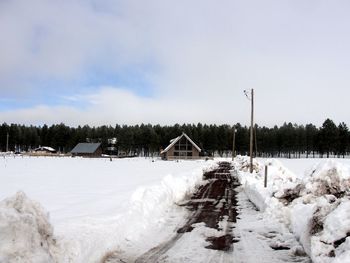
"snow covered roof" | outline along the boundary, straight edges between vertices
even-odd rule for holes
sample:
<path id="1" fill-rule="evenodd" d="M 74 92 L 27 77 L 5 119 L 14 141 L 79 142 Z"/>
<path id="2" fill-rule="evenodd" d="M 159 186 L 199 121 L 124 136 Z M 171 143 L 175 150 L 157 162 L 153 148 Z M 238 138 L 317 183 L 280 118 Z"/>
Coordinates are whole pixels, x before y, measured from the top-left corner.
<path id="1" fill-rule="evenodd" d="M 54 148 L 46 146 L 43 146 L 39 147 L 33 150 L 36 151 L 45 151 L 52 152 L 56 152 L 56 150 Z"/>
<path id="2" fill-rule="evenodd" d="M 161 150 L 161 154 L 165 153 L 177 143 L 175 142 L 178 142 L 184 135 L 186 139 L 191 142 L 192 145 L 200 152 L 201 152 L 201 149 L 191 140 L 189 136 L 186 135 L 188 134 L 182 133 L 183 134 L 179 136 L 171 140 L 170 139 L 170 143 L 162 152 Z"/>
<path id="3" fill-rule="evenodd" d="M 93 153 L 100 147 L 101 143 L 78 143 L 71 151 L 71 153 Z"/>

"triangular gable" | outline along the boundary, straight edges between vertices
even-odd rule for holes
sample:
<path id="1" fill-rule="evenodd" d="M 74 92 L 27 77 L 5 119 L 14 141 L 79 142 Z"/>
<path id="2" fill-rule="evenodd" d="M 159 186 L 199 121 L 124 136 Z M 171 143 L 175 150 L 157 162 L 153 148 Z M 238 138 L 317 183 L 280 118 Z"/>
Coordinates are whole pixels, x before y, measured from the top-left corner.
<path id="1" fill-rule="evenodd" d="M 191 139 L 191 138 L 184 133 L 183 134 L 191 143 L 199 152 L 201 152 L 201 148 L 200 150 L 199 146 L 196 145 Z"/>
<path id="2" fill-rule="evenodd" d="M 186 139 L 200 152 L 201 152 L 201 149 L 191 140 L 189 136 L 186 135 L 188 134 L 182 133 L 182 135 L 177 137 L 178 138 L 175 138 L 170 141 L 171 142 L 162 152 L 161 150 L 161 154 L 165 153 L 170 149 L 172 148 L 184 135 Z"/>

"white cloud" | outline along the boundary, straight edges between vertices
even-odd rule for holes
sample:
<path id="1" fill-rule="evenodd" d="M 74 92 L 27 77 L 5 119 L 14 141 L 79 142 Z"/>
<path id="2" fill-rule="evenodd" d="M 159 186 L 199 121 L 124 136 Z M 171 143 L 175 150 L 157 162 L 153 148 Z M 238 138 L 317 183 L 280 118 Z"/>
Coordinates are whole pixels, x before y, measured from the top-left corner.
<path id="1" fill-rule="evenodd" d="M 225 123 L 229 120 L 234 121 L 235 117 L 234 112 L 228 112 L 226 107 L 219 107 L 222 103 L 226 103 L 232 99 L 225 101 L 209 101 L 204 98 L 205 102 L 194 100 L 190 97 L 184 96 L 175 97 L 149 98 L 139 97 L 128 91 L 123 89 L 112 87 L 103 87 L 95 93 L 75 96 L 73 101 L 72 106 L 55 106 L 41 105 L 29 108 L 0 112 L 0 119 L 6 122 L 11 122 L 14 120 L 19 123 L 43 124 L 45 123 L 50 124 L 63 122 L 69 125 L 77 126 L 86 124 L 97 125 L 133 124 L 146 123 L 158 124 L 190 123 L 204 122 L 205 123 Z M 74 103 L 85 104 L 84 108 L 80 109 L 74 106 Z M 68 100 L 72 103 L 72 97 Z"/>
<path id="2" fill-rule="evenodd" d="M 38 106 L 22 109 L 14 109 L 0 112 L 0 119 L 9 122 L 40 123 L 64 122 L 71 124 L 140 123 L 209 122 L 213 123 L 238 122 L 249 123 L 249 102 L 243 97 L 243 89 L 256 88 L 257 121 L 262 124 L 280 124 L 284 121 L 321 123 L 326 117 L 332 117 L 336 120 L 348 122 L 346 99 L 349 95 L 350 41 L 348 3 L 343 1 L 332 3 L 325 1 L 236 1 L 224 0 L 219 2 L 210 0 L 194 1 L 157 1 L 116 0 L 82 1 L 13 0 L 0 2 L 0 91 L 11 99 L 45 92 L 40 89 L 44 86 L 49 97 L 57 96 L 69 100 L 71 106 Z M 154 92 L 149 99 L 126 90 L 140 90 L 144 87 L 103 88 L 104 82 L 93 85 L 100 86 L 92 91 L 85 90 L 84 86 L 74 88 L 74 92 L 70 91 L 70 83 L 85 77 L 91 67 L 119 75 L 125 68 L 132 69 L 145 64 L 151 64 L 140 72 Z M 56 81 L 64 86 L 57 88 Z M 85 94 L 72 96 L 72 93 Z"/>

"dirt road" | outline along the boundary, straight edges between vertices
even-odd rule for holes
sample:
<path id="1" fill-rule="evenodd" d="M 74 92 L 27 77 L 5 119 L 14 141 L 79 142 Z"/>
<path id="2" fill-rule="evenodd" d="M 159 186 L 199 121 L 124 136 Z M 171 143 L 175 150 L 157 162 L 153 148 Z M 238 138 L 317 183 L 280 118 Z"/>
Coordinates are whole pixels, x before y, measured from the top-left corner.
<path id="1" fill-rule="evenodd" d="M 224 231 L 223 235 L 217 236 L 207 237 L 206 241 L 207 241 L 211 244 L 205 247 L 209 249 L 221 251 L 230 251 L 235 240 L 232 234 L 232 223 L 236 222 L 236 218 L 237 214 L 236 209 L 236 201 L 234 188 L 239 184 L 231 177 L 230 173 L 231 165 L 227 162 L 221 162 L 217 169 L 204 173 L 203 177 L 207 184 L 201 186 L 188 202 L 184 204 L 191 212 L 191 213 L 187 220 L 186 224 L 177 230 L 177 234 L 170 240 L 156 247 L 139 257 L 135 262 L 139 263 L 146 262 L 153 262 L 168 261 L 162 257 L 168 250 L 172 248 L 183 235 L 190 232 L 194 229 L 193 225 L 199 223 L 204 223 L 206 227 L 212 228 L 220 231 Z M 226 224 L 219 224 L 225 220 Z M 225 230 L 221 228 L 225 226 Z M 214 262 L 221 262 L 217 260 Z"/>
<path id="2" fill-rule="evenodd" d="M 179 262 L 193 263 L 197 262 L 206 263 L 226 263 L 230 262 L 239 263 L 250 263 L 263 262 L 270 263 L 297 262 L 310 263 L 309 259 L 296 248 L 300 246 L 293 235 L 282 225 L 271 218 L 265 218 L 250 202 L 238 182 L 230 173 L 232 163 L 226 162 L 220 162 L 217 168 L 203 174 L 204 183 L 186 202 L 179 204 L 188 210 L 188 216 L 169 239 L 141 255 L 128 256 L 124 257 L 118 252 L 107 255 L 101 262 L 105 263 L 124 262 L 151 263 L 162 262 L 175 263 Z"/>

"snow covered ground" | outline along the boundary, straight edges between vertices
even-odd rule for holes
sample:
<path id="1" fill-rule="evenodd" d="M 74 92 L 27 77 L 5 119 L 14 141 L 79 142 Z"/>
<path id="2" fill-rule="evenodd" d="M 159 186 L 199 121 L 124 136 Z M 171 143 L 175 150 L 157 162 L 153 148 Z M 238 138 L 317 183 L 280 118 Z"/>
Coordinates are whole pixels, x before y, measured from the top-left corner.
<path id="1" fill-rule="evenodd" d="M 42 157 L 1 157 L 0 162 L 0 201 L 0 233 L 0 262 L 16 261 L 21 262 L 99 262 L 107 252 L 118 250 L 122 253 L 143 253 L 170 235 L 175 226 L 167 226 L 168 222 L 179 223 L 185 210 L 171 205 L 180 201 L 201 183 L 203 170 L 214 165 L 214 161 L 191 161 L 169 162 L 141 158 L 129 159 L 114 159 L 112 162 L 108 159 L 59 158 Z"/>
<path id="2" fill-rule="evenodd" d="M 233 262 L 238 263 L 273 263 L 292 262 L 309 263 L 310 259 L 305 254 L 301 246 L 294 236 L 285 225 L 266 213 L 263 213 L 257 210 L 247 197 L 242 190 L 243 186 L 239 188 L 237 197 L 238 205 L 239 219 L 233 231 L 235 238 L 240 241 L 234 244 L 233 255 Z"/>
<path id="3" fill-rule="evenodd" d="M 350 262 L 350 216 L 350 175 L 349 171 L 350 161 L 346 159 L 338 159 L 334 160 L 326 159 L 297 159 L 291 160 L 285 159 L 277 160 L 273 159 L 269 160 L 259 159 L 255 162 L 253 174 L 248 173 L 248 158 L 238 157 L 236 161 L 236 173 L 239 177 L 248 198 L 266 215 L 286 225 L 300 241 L 305 251 L 314 262 Z M 264 168 L 268 164 L 268 181 L 267 188 L 263 188 Z"/>
<path id="4" fill-rule="evenodd" d="M 188 212 L 184 207 L 173 205 L 183 201 L 202 181 L 203 169 L 208 169 L 217 165 L 216 161 L 192 161 L 168 162 L 143 158 L 125 159 L 98 159 L 6 156 L 0 158 L 0 262 L 101 262 L 111 254 L 129 262 L 163 242 L 174 237 L 174 230 L 183 225 Z M 243 192 L 239 193 L 238 200 L 241 219 L 237 221 L 234 232 L 240 242 L 234 244 L 233 254 L 220 254 L 223 262 L 234 260 L 238 262 L 274 262 L 293 261 L 305 252 L 316 262 L 350 262 L 350 186 L 349 159 L 328 160 L 324 159 L 258 159 L 255 164 L 255 172 L 249 175 L 247 158 L 237 157 L 235 163 L 236 168 L 235 172 L 241 180 Z M 184 235 L 181 242 L 177 242 L 167 255 L 181 263 L 186 255 L 191 255 L 186 260 L 216 262 L 218 253 L 203 248 L 206 243 L 186 239 L 190 235 Z M 192 232 L 202 240 L 211 230 L 199 223 Z M 269 164 L 268 187 L 263 187 L 263 169 L 265 164 Z M 246 198 L 248 198 L 263 212 L 254 212 Z M 299 257 L 300 262 L 308 262 L 307 258 Z M 303 248 L 296 242 L 294 236 L 298 238 Z M 284 251 L 284 247 L 292 248 Z"/>

